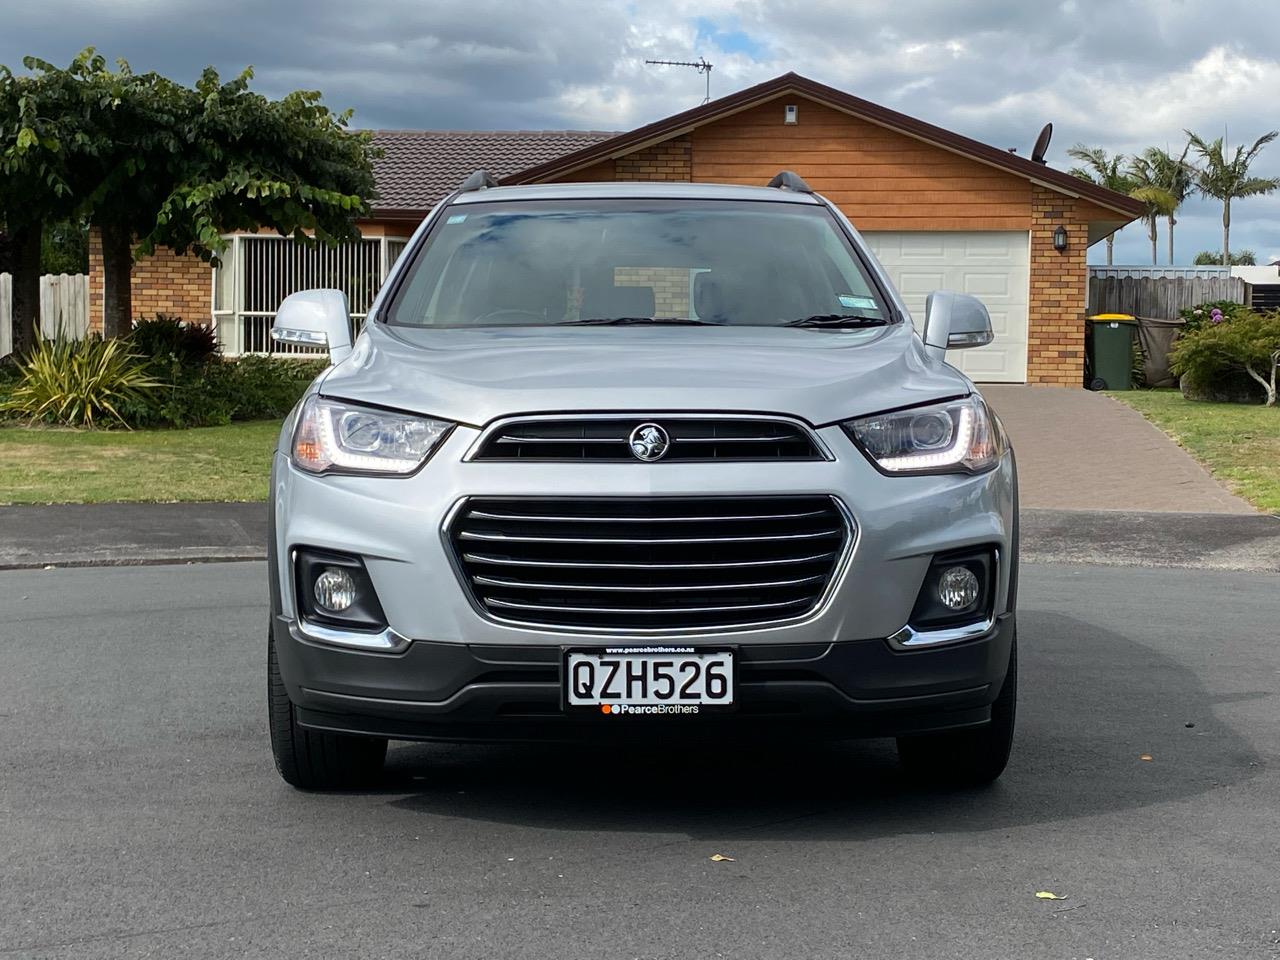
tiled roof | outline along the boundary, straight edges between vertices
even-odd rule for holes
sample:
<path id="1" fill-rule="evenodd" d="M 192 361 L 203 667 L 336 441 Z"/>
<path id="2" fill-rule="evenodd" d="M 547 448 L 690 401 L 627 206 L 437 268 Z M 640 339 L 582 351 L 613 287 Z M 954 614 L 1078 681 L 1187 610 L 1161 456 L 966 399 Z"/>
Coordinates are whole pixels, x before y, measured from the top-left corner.
<path id="1" fill-rule="evenodd" d="M 384 131 L 374 131 L 373 143 L 383 151 L 383 156 L 373 162 L 378 195 L 373 204 L 375 212 L 424 213 L 461 184 L 476 169 L 485 169 L 497 179 L 614 137 L 617 133 L 602 131 Z"/>

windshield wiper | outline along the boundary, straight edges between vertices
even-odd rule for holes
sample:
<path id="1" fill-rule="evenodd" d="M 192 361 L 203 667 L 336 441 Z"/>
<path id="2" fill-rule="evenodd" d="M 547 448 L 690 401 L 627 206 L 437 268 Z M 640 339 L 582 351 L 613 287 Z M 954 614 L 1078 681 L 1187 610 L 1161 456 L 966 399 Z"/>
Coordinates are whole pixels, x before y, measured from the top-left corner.
<path id="1" fill-rule="evenodd" d="M 691 318 L 671 317 L 616 317 L 612 318 L 590 318 L 562 321 L 561 325 L 717 325 L 710 322 Z"/>
<path id="2" fill-rule="evenodd" d="M 834 328 L 862 328 L 886 326 L 890 321 L 882 317 L 867 317 L 838 314 L 819 314 L 785 322 L 784 326 L 793 327 Z"/>

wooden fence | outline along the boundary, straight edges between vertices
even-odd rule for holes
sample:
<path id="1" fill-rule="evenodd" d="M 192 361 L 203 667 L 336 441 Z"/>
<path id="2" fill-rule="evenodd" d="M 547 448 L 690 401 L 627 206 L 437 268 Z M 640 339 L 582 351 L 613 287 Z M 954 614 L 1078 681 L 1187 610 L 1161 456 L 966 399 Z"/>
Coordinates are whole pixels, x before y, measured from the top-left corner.
<path id="1" fill-rule="evenodd" d="M 62 275 L 42 275 L 40 282 L 41 333 L 46 339 L 61 336 L 76 339 L 82 339 L 88 332 L 88 277 L 84 275 Z M 0 274 L 0 356 L 5 356 L 12 351 L 11 328 L 12 277 L 8 274 Z"/>
<path id="2" fill-rule="evenodd" d="M 1248 302 L 1248 284 L 1240 278 L 1225 275 L 1186 277 L 1154 276 L 1104 276 L 1090 275 L 1088 291 L 1088 314 L 1119 313 L 1158 319 L 1177 319 L 1180 310 L 1212 301 Z"/>

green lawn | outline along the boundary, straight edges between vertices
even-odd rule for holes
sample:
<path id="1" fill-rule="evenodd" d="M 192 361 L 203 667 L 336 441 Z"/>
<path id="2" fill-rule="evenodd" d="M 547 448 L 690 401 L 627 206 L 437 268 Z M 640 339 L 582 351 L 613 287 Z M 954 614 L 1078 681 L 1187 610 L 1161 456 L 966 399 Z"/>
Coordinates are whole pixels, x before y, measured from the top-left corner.
<path id="1" fill-rule="evenodd" d="M 1188 401 L 1176 390 L 1136 390 L 1109 393 L 1116 399 L 1132 406 L 1170 435 L 1231 489 L 1263 510 L 1280 514 L 1280 408 L 1248 405 Z"/>
<path id="2" fill-rule="evenodd" d="M 262 421 L 184 430 L 92 431 L 28 427 L 0 423 L 0 503 L 41 503 L 127 501 L 208 501 L 265 500 L 271 457 L 281 427 L 278 421 Z"/>

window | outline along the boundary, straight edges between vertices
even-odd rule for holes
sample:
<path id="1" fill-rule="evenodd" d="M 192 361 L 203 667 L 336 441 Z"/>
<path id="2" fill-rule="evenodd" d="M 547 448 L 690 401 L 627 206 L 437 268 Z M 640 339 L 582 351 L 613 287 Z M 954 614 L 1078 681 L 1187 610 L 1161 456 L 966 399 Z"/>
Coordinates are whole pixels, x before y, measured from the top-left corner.
<path id="1" fill-rule="evenodd" d="M 762 201 L 578 200 L 457 204 L 443 212 L 386 315 L 389 323 L 438 327 L 551 325 L 603 319 L 664 317 L 730 325 L 779 325 L 813 315 L 892 317 L 847 240 L 825 208 L 817 205 Z"/>
<path id="2" fill-rule="evenodd" d="M 220 265 L 215 267 L 213 281 L 213 316 L 223 354 L 289 353 L 322 355 L 320 351 L 272 342 L 270 331 L 278 306 L 286 296 L 300 290 L 321 287 L 339 288 L 347 295 L 352 314 L 353 335 L 358 333 L 376 294 L 391 267 L 408 242 L 400 238 L 369 238 L 332 245 L 308 244 L 278 235 L 234 235 Z"/>

